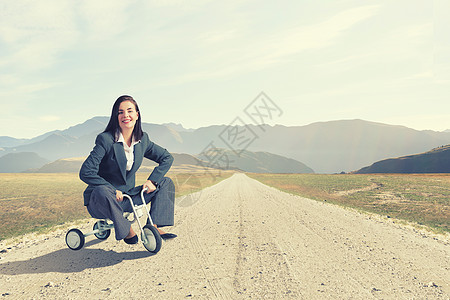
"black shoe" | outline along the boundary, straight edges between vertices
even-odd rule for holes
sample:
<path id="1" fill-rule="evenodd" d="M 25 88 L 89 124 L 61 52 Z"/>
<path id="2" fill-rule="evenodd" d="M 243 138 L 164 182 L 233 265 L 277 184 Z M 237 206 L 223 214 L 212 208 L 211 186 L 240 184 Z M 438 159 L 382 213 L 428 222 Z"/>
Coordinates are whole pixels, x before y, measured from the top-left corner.
<path id="1" fill-rule="evenodd" d="M 177 235 L 172 233 L 165 233 L 161 235 L 160 235 L 162 239 L 166 240 L 168 239 L 172 239 L 177 237 Z"/>
<path id="2" fill-rule="evenodd" d="M 132 237 L 127 239 L 128 238 L 124 238 L 124 242 L 128 244 L 137 244 L 138 242 L 138 236 L 136 235 Z"/>

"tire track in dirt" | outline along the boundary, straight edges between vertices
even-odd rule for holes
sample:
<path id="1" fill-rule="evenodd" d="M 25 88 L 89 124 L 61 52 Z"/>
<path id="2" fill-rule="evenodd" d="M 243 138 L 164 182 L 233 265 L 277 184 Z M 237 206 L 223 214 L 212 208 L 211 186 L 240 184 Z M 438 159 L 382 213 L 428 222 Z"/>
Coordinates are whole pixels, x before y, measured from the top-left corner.
<path id="1" fill-rule="evenodd" d="M 363 188 L 347 190 L 342 191 L 338 191 L 332 194 L 339 196 L 345 196 L 357 193 L 358 192 L 362 192 L 374 190 L 383 187 L 383 184 L 374 182 L 369 186 Z"/>
<path id="2" fill-rule="evenodd" d="M 217 274 L 214 268 L 209 266 L 208 260 L 196 235 L 192 234 L 193 235 L 189 235 L 189 238 L 194 250 L 200 258 L 200 267 L 208 283 L 208 284 L 212 291 L 215 299 L 231 299 L 230 294 L 228 290 L 222 283 L 221 278 Z"/>
<path id="3" fill-rule="evenodd" d="M 252 187 L 248 186 L 248 182 L 240 179 L 240 184 L 236 187 L 237 193 L 236 197 L 239 202 L 239 229 L 238 233 L 239 241 L 239 248 L 236 263 L 235 279 L 234 281 L 236 289 L 241 296 L 248 297 L 257 294 L 271 299 L 282 298 L 298 298 L 302 296 L 299 290 L 300 283 L 291 269 L 283 251 L 277 243 L 277 234 L 274 228 L 265 225 L 270 216 L 264 216 L 265 212 L 255 208 L 263 208 L 265 203 L 261 202 L 259 197 L 255 199 Z"/>
<path id="4" fill-rule="evenodd" d="M 332 298 L 344 292 L 354 290 L 353 296 L 364 298 L 382 298 L 394 293 L 400 298 L 423 294 L 430 298 L 446 299 L 445 295 L 448 291 L 448 282 L 444 278 L 449 278 L 448 265 L 448 244 L 431 242 L 431 247 L 426 247 L 427 255 L 423 251 L 423 244 L 428 244 L 411 229 L 404 228 L 380 221 L 375 217 L 351 211 L 332 205 L 314 201 L 291 195 L 280 195 L 277 190 L 272 188 L 273 193 L 269 192 L 266 185 L 259 183 L 259 194 L 263 194 L 288 212 L 284 218 L 296 220 L 291 227 L 298 238 L 278 240 L 283 246 L 292 249 L 298 249 L 303 246 L 303 251 L 310 254 L 309 261 L 293 255 L 291 264 L 302 267 L 309 266 L 316 268 L 316 273 L 323 268 L 323 288 L 333 287 Z M 432 289 L 427 286 L 431 280 L 439 280 L 438 288 Z M 317 286 L 317 282 L 313 282 L 308 278 L 303 277 L 301 281 L 310 282 L 306 287 Z M 429 267 L 438 271 L 433 274 L 428 271 Z M 335 274 L 339 274 L 345 282 L 340 281 Z M 325 293 L 322 298 L 328 298 L 331 294 Z M 298 243 L 299 239 L 304 239 L 304 245 Z M 415 266 L 417 273 L 410 269 Z M 329 269 L 335 269 L 334 275 Z M 309 248 L 313 248 L 313 252 L 309 252 Z M 322 260 L 317 260 L 313 254 Z M 316 266 L 310 265 L 315 261 Z M 333 256 L 328 255 L 333 252 Z"/>
<path id="5" fill-rule="evenodd" d="M 238 244 L 238 250 L 236 256 L 236 266 L 235 268 L 233 284 L 235 289 L 239 293 L 243 290 L 243 286 L 242 288 L 239 279 L 239 277 L 242 271 L 241 271 L 243 260 L 244 259 L 243 255 L 245 244 L 243 243 L 244 235 L 243 220 L 243 216 L 242 199 L 239 193 L 238 204 L 239 218 L 238 231 L 238 235 L 237 235 L 239 243 Z"/>
<path id="6" fill-rule="evenodd" d="M 351 261 L 352 257 L 348 257 L 348 253 L 342 253 L 343 249 L 338 243 L 336 239 L 330 240 L 325 237 L 323 233 L 326 227 L 315 229 L 310 226 L 304 221 L 290 204 L 285 202 L 281 199 L 273 198 L 267 198 L 271 202 L 287 207 L 288 218 L 294 220 L 297 225 L 291 229 L 292 238 L 290 241 L 282 240 L 277 241 L 288 253 L 292 262 L 291 266 L 300 263 L 294 261 L 300 261 L 303 269 L 309 269 L 313 262 L 319 257 L 321 261 L 317 262 L 316 269 L 320 270 L 321 263 L 326 262 L 325 270 L 329 269 L 331 265 L 336 271 L 345 272 L 342 276 L 345 281 L 345 289 L 352 290 L 358 290 L 364 285 L 360 278 L 365 276 L 363 275 L 354 276 L 344 268 L 339 260 L 344 256 L 347 265 Z M 317 292 L 323 293 L 325 288 L 334 280 L 332 274 L 327 271 L 318 273 L 316 277 L 316 281 L 307 283 L 308 279 L 302 278 L 306 289 L 315 287 Z M 304 240 L 303 249 L 299 246 L 293 246 L 291 241 Z M 358 295 L 364 298 L 372 298 L 368 289 Z M 344 285 L 342 284 L 336 284 L 335 289 L 341 289 Z M 311 245 L 310 241 L 314 241 L 314 246 Z M 305 257 L 309 261 L 305 263 Z M 291 269 L 296 270 L 292 266 Z M 339 266 L 343 269 L 338 269 Z M 318 298 L 322 298 L 320 295 Z"/>
<path id="7" fill-rule="evenodd" d="M 201 271 L 206 282 L 207 293 L 203 296 L 212 299 L 231 299 L 235 298 L 235 292 L 232 283 L 232 276 L 229 272 L 234 265 L 234 252 L 229 249 L 234 249 L 237 242 L 232 240 L 238 237 L 229 238 L 233 234 L 234 230 L 230 231 L 236 224 L 232 217 L 221 215 L 225 212 L 233 211 L 232 205 L 234 205 L 234 201 L 221 201 L 220 194 L 226 190 L 222 183 L 218 183 L 212 191 L 211 187 L 204 190 L 196 197 L 196 201 L 191 205 L 180 208 L 181 212 L 177 217 L 177 227 L 183 228 L 183 232 L 181 238 L 187 238 L 193 261 L 192 263 Z M 202 234 L 202 232 L 215 232 L 211 236 Z M 222 255 L 223 261 L 217 259 L 218 252 Z"/>

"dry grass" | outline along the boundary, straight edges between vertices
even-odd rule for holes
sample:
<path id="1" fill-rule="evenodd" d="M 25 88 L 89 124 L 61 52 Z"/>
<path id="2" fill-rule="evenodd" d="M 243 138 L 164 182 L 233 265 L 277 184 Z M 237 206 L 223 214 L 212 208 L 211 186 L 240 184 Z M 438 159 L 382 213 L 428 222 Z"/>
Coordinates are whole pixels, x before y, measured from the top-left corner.
<path id="1" fill-rule="evenodd" d="M 77 173 L 64 173 L 50 174 L 44 173 L 36 174 L 24 173 L 0 174 L 0 240 L 21 235 L 26 233 L 44 231 L 54 226 L 90 217 L 83 205 L 82 193 L 86 186 L 78 177 Z M 176 186 L 176 196 L 184 195 L 214 184 L 230 176 L 231 172 L 212 173 L 198 172 L 190 174 L 171 172 L 167 175 L 172 178 Z M 148 176 L 148 173 L 137 173 L 136 184 L 143 184 Z"/>
<path id="2" fill-rule="evenodd" d="M 369 174 L 365 175 L 349 174 L 330 175 L 316 174 L 248 174 L 249 176 L 269 185 L 291 193 L 322 201 L 327 201 L 337 204 L 400 219 L 422 225 L 428 226 L 439 232 L 450 232 L 450 174 Z"/>

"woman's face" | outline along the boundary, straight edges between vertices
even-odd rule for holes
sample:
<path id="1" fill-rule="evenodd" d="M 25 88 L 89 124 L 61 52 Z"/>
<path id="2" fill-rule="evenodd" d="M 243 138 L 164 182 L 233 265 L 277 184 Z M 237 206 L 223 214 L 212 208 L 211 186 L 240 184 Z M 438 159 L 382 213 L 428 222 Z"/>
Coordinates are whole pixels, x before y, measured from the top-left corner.
<path id="1" fill-rule="evenodd" d="M 124 131 L 133 130 L 137 120 L 139 118 L 139 114 L 136 110 L 135 105 L 130 101 L 124 101 L 120 104 L 118 112 L 118 120 L 120 128 L 122 132 Z"/>

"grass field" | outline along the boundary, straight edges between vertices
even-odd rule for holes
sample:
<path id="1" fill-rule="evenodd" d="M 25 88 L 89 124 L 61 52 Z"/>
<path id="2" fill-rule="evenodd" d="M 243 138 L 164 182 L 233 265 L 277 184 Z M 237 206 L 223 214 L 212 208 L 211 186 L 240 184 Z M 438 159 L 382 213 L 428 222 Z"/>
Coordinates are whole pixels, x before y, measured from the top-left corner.
<path id="1" fill-rule="evenodd" d="M 439 174 L 433 175 L 388 175 L 384 174 L 370 175 L 343 174 L 335 175 L 309 174 L 250 174 L 248 176 L 285 191 L 321 201 L 325 201 L 412 222 L 430 227 L 442 232 L 450 232 L 450 175 Z M 78 173 L 36 174 L 22 173 L 20 174 L 0 174 L 0 240 L 32 232 L 49 230 L 52 226 L 90 217 L 83 205 L 82 193 L 86 185 L 78 179 Z M 233 173 L 223 172 L 212 175 L 204 172 L 190 173 L 170 172 L 168 176 L 172 178 L 176 186 L 176 197 L 187 194 L 214 184 L 230 176 Z M 137 173 L 136 184 L 144 183 L 149 173 Z"/>
<path id="2" fill-rule="evenodd" d="M 60 225 L 69 222 L 90 217 L 83 205 L 82 193 L 86 186 L 78 177 L 77 173 L 62 173 L 42 174 L 18 173 L 4 174 L 0 173 L 0 240 L 9 238 L 32 232 L 44 231 L 56 225 Z M 224 172 L 213 174 L 203 172 L 191 173 L 175 173 L 169 172 L 168 176 L 172 178 L 176 187 L 176 196 L 191 193 L 216 183 L 230 176 L 231 172 Z M 148 173 L 136 173 L 136 184 L 143 184 L 148 176 Z"/>
<path id="3" fill-rule="evenodd" d="M 284 191 L 321 201 L 325 201 L 361 210 L 375 213 L 427 226 L 439 232 L 450 232 L 450 174 L 378 174 L 374 175 L 340 174 L 333 175 L 317 174 L 257 174 L 249 173 L 248 176 Z"/>

